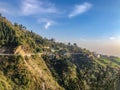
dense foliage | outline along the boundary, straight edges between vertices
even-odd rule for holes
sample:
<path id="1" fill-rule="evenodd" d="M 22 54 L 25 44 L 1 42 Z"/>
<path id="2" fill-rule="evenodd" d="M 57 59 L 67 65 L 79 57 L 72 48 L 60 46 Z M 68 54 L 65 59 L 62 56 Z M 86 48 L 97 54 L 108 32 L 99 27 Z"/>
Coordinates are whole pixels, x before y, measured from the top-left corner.
<path id="1" fill-rule="evenodd" d="M 15 54 L 3 56 L 5 55 L 0 55 L 0 90 L 120 90 L 120 58 L 112 56 L 100 55 L 93 52 L 91 52 L 85 49 L 80 49 L 75 42 L 73 45 L 70 43 L 66 44 L 58 42 L 57 42 L 53 39 L 48 40 L 50 39 L 43 38 L 40 36 L 32 32 L 27 30 L 26 27 L 21 24 L 20 25 L 16 23 L 13 24 L 10 22 L 4 17 L 0 16 L 0 53 L 6 53 L 10 54 L 13 53 Z"/>

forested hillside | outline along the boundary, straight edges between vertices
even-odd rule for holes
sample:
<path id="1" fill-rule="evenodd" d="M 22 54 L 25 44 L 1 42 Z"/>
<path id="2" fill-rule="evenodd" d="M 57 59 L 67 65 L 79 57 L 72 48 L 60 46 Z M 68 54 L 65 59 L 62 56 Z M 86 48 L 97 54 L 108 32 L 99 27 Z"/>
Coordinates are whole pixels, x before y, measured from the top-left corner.
<path id="1" fill-rule="evenodd" d="M 76 43 L 72 44 L 70 43 L 66 44 L 59 42 L 55 42 L 55 40 L 53 39 L 48 39 L 44 38 L 39 35 L 36 34 L 32 31 L 27 30 L 27 28 L 21 24 L 15 23 L 13 24 L 4 17 L 0 15 L 0 90 L 120 90 L 120 58 L 117 57 L 98 54 L 85 49 L 80 48 Z"/>

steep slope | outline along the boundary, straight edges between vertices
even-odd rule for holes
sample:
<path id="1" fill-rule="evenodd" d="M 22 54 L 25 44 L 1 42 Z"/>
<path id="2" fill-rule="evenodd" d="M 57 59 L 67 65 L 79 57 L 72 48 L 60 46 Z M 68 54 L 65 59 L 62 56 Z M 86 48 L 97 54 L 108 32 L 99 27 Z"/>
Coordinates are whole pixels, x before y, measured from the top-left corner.
<path id="1" fill-rule="evenodd" d="M 19 25 L 16 26 L 14 25 L 5 18 L 4 17 L 0 17 L 0 54 L 8 53 L 5 55 L 0 55 L 0 68 L 1 74 L 0 81 L 0 90 L 47 90 L 63 90 L 63 88 L 61 88 L 55 80 L 45 63 L 41 57 L 37 55 L 34 54 L 39 51 L 40 52 L 41 47 L 43 43 L 37 44 L 37 42 L 35 42 L 34 38 L 36 39 L 40 38 L 39 40 L 41 40 L 41 38 L 40 36 L 34 34 L 34 33 L 24 30 L 23 26 Z"/>
<path id="2" fill-rule="evenodd" d="M 65 87 L 66 90 L 120 90 L 115 88 L 117 88 L 120 84 L 115 80 L 119 80 L 119 77 L 116 76 L 120 76 L 120 74 L 118 74 L 120 69 L 118 65 L 118 67 L 111 64 L 112 63 L 113 62 L 107 59 L 106 60 L 107 63 L 102 63 L 101 60 L 103 58 L 97 58 L 93 56 L 92 57 L 88 57 L 87 54 L 88 53 L 89 53 L 88 55 L 91 55 L 90 52 L 85 53 L 84 51 L 83 55 L 79 54 L 73 54 L 73 55 L 68 57 L 66 56 L 56 57 L 50 58 L 50 56 L 49 55 L 43 56 L 43 57 L 46 62 L 46 63 L 50 69 L 53 74 L 53 76 L 57 78 L 59 84 Z M 111 87 L 115 87 L 113 88 L 111 89 Z M 112 62 L 110 63 L 108 62 Z M 118 86 L 117 85 L 118 83 Z"/>
<path id="3" fill-rule="evenodd" d="M 4 17 L 0 17 L 0 90 L 65 90 L 115 90 L 119 90 L 120 88 L 120 58 L 116 57 L 96 54 L 85 49 L 80 49 L 75 42 L 72 46 L 69 42 L 67 46 L 66 44 L 57 42 L 53 39 L 48 40 L 48 39 L 42 37 L 32 32 L 27 30 L 26 27 L 20 24 L 14 23 L 14 25 L 10 22 Z"/>
<path id="4" fill-rule="evenodd" d="M 40 57 L 36 56 L 27 57 L 23 58 L 22 56 L 1 56 L 0 59 L 0 69 L 2 77 L 0 77 L 1 84 L 0 85 L 1 85 L 0 90 L 43 90 L 41 89 L 45 90 L 45 89 L 49 90 L 53 90 L 57 89 L 58 90 L 62 90 L 62 89 L 55 80 L 52 76 L 51 73 L 47 67 L 44 61 Z"/>

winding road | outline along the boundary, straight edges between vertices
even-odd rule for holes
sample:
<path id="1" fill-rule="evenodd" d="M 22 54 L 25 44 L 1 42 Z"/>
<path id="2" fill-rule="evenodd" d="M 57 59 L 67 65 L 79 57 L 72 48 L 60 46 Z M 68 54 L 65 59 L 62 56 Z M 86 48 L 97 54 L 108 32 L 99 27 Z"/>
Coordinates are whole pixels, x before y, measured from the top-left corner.
<path id="1" fill-rule="evenodd" d="M 20 56 L 20 55 L 24 56 L 28 56 L 29 57 L 33 55 L 38 55 L 40 56 L 44 53 L 36 53 L 38 54 L 32 53 L 27 53 L 23 55 L 21 54 L 10 54 L 4 53 L 0 53 L 0 56 Z"/>

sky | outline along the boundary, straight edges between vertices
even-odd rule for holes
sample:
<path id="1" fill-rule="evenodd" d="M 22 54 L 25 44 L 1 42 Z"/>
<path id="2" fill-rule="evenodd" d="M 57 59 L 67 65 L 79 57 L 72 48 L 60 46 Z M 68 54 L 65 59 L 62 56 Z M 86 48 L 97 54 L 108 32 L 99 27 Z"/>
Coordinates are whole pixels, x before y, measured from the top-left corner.
<path id="1" fill-rule="evenodd" d="M 14 23 L 15 22 L 22 24 L 27 27 L 28 30 L 31 30 L 40 35 L 44 37 L 51 38 L 55 38 L 56 41 L 58 41 L 66 43 L 70 42 L 73 43 L 77 43 L 80 47 L 89 49 L 89 50 L 104 54 L 111 55 L 120 56 L 120 0 L 0 0 L 0 13 Z"/>

